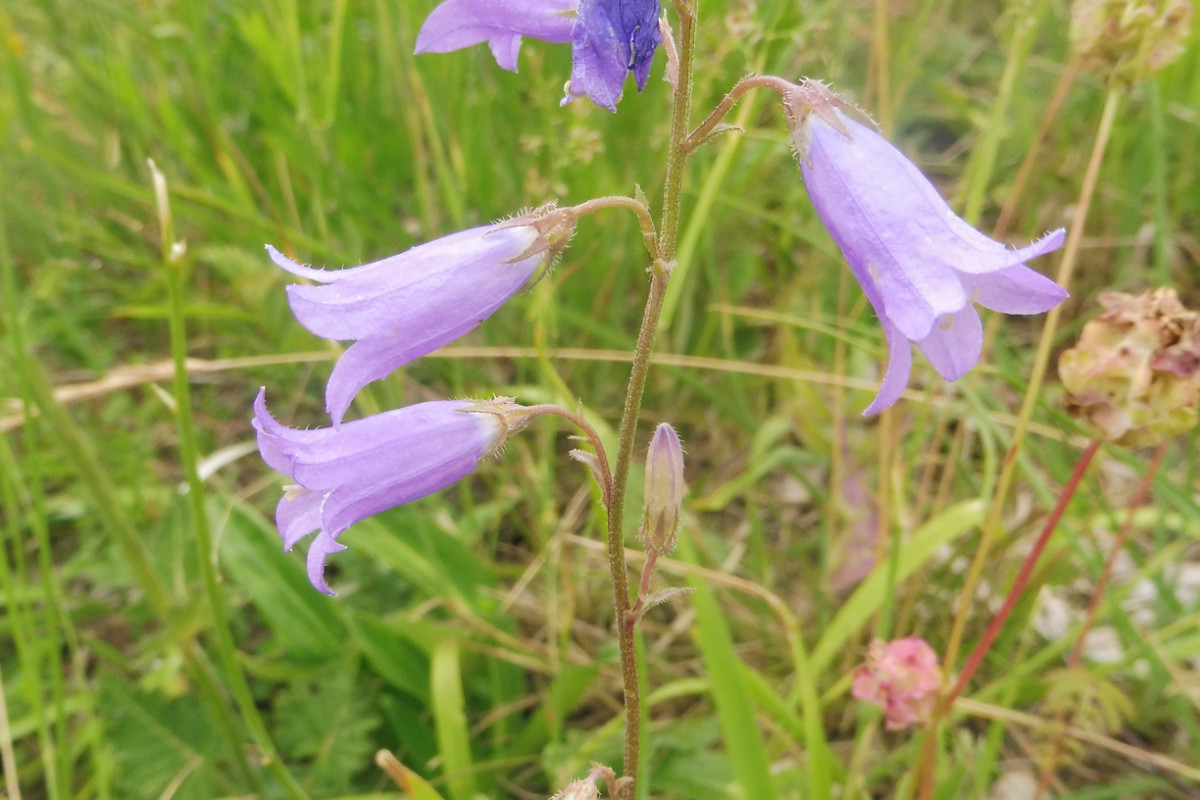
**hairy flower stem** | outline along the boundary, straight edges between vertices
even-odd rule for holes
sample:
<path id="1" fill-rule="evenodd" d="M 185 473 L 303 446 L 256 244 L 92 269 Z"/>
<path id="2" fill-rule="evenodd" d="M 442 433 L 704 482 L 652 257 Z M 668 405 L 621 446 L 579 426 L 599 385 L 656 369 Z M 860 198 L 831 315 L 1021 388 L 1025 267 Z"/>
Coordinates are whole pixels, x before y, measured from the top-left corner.
<path id="1" fill-rule="evenodd" d="M 682 198 L 683 170 L 688 154 L 686 147 L 692 84 L 692 68 L 695 45 L 695 0 L 675 0 L 675 8 L 680 20 L 677 79 L 673 91 L 672 127 L 667 156 L 667 167 L 662 216 L 657 238 L 657 256 L 650 266 L 650 287 L 635 348 L 619 432 L 611 500 L 608 504 L 607 544 L 624 690 L 625 728 L 623 779 L 621 797 L 635 797 L 640 752 L 641 710 L 632 608 L 627 579 L 623 532 L 623 512 L 639 414 L 650 363 L 650 357 L 676 249 Z"/>
<path id="2" fill-rule="evenodd" d="M 1092 627 L 1100 602 L 1104 595 L 1111 577 L 1117 557 L 1123 551 L 1134 524 L 1135 513 L 1146 503 L 1154 479 L 1166 453 L 1170 441 L 1165 441 L 1157 447 L 1130 505 L 1126 510 L 1126 520 L 1111 548 L 1100 577 L 1093 591 L 1083 622 L 1068 660 L 1068 668 L 1076 668 L 1080 663 L 1086 638 Z M 1041 800 L 1054 777 L 1067 726 L 1071 721 L 1065 708 L 1056 715 L 1049 745 L 1049 755 L 1042 770 L 1034 800 Z"/>
<path id="3" fill-rule="evenodd" d="M 773 89 L 784 95 L 795 88 L 794 84 L 775 76 L 750 75 L 741 79 L 735 84 L 712 112 L 687 138 L 685 146 L 689 154 L 711 138 L 718 130 L 719 124 L 728 114 L 740 98 L 752 89 L 763 88 Z"/>
<path id="4" fill-rule="evenodd" d="M 594 467 L 593 474 L 602 492 L 602 502 L 606 507 L 611 503 L 612 493 L 612 475 L 601 439 L 595 430 L 582 415 L 552 404 L 542 404 L 523 408 L 521 412 L 522 416 L 531 418 L 535 416 L 544 415 L 558 416 L 571 422 L 586 434 L 586 440 L 594 450 Z"/>
<path id="5" fill-rule="evenodd" d="M 920 772 L 918 797 L 922 800 L 930 800 L 933 795 L 933 784 L 937 721 L 945 716 L 957 697 L 961 695 L 988 652 L 1023 593 L 1030 577 L 1060 519 L 1077 490 L 1083 475 L 1100 447 L 1100 440 L 1092 440 L 1081 455 L 1061 493 L 1054 509 L 1046 520 L 1038 537 L 1026 558 L 1000 609 L 990 623 L 983 636 L 970 655 L 953 687 L 940 697 L 924 740 L 918 766 Z"/>
<path id="6" fill-rule="evenodd" d="M 657 260 L 659 256 L 658 249 L 658 241 L 654 223 L 646 204 L 637 199 L 623 196 L 616 195 L 594 198 L 564 210 L 569 212 L 577 218 L 605 208 L 618 207 L 626 208 L 632 211 L 637 215 L 642 233 L 644 243 L 652 260 Z"/>

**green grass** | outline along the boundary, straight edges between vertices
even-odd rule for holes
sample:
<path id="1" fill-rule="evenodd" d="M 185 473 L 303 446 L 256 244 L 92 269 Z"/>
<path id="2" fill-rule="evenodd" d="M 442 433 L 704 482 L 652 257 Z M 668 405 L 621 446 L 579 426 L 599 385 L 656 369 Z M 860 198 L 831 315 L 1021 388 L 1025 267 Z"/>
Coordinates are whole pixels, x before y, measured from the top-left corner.
<path id="1" fill-rule="evenodd" d="M 4 534 L 0 574 L 0 747 L 10 800 L 35 798 L 394 797 L 398 791 L 373 759 L 385 747 L 412 770 L 413 797 L 547 797 L 594 762 L 620 761 L 619 670 L 603 551 L 603 519 L 586 471 L 567 458 L 568 430 L 543 417 L 463 484 L 356 525 L 330 569 L 338 600 L 312 591 L 299 553 L 281 553 L 272 515 L 282 484 L 253 451 L 249 404 L 262 384 L 279 419 L 300 427 L 322 425 L 322 386 L 336 352 L 294 322 L 267 241 L 312 264 L 353 265 L 556 198 L 565 205 L 641 186 L 658 209 L 669 118 L 661 55 L 644 94 L 627 93 L 616 116 L 582 102 L 559 108 L 570 49 L 526 41 L 519 76 L 498 70 L 485 48 L 414 58 L 413 38 L 434 0 L 37 0 L 0 7 L 0 511 Z M 643 627 L 648 727 L 642 794 L 659 798 L 891 798 L 909 782 L 921 735 L 883 731 L 880 715 L 849 698 L 849 677 L 878 628 L 926 637 L 941 653 L 1030 371 L 1041 319 L 1005 318 L 983 365 L 949 388 L 918 357 L 911 392 L 888 424 L 861 418 L 885 356 L 880 330 L 807 200 L 775 96 L 759 92 L 732 112 L 741 133 L 721 135 L 689 162 L 678 265 L 644 405 L 644 432 L 669 419 L 687 445 L 686 547 L 661 567 L 656 583 L 699 589 L 649 613 Z M 1194 431 L 1172 443 L 1097 619 L 1121 647 L 1112 664 L 1089 661 L 1070 681 L 1060 673 L 1079 626 L 1048 640 L 1034 629 L 1032 597 L 1042 588 L 1082 610 L 1150 454 L 1107 446 L 1081 485 L 1026 595 L 940 739 L 937 797 L 988 798 L 999 780 L 1036 769 L 1055 707 L 1082 707 L 1059 758 L 1057 797 L 1188 798 L 1200 790 L 1200 704 L 1196 697 L 1200 600 L 1177 589 L 1200 565 L 1199 438 Z M 701 1 L 696 121 L 746 72 L 825 78 L 878 116 L 888 134 L 985 230 L 999 216 L 1067 58 L 1066 8 L 1046 1 L 894 3 L 886 52 L 872 36 L 872 3 Z M 356 402 L 364 414 L 431 397 L 503 394 L 576 406 L 611 438 L 621 410 L 630 352 L 647 286 L 642 240 L 628 213 L 586 218 L 556 271 L 461 342 L 486 356 L 446 350 L 372 386 Z M 1058 343 L 1065 348 L 1097 309 L 1095 294 L 1170 283 L 1199 308 L 1200 49 L 1194 32 L 1188 53 L 1125 100 L 1106 158 Z M 1080 453 L 1079 432 L 1062 411 L 1051 371 L 965 639 L 977 641 Z M 1039 157 L 1009 233 L 1016 242 L 1069 222 L 1106 90 L 1086 72 L 1077 79 Z M 902 549 L 850 580 L 854 558 L 871 550 L 881 516 Z M 173 229 L 160 229 L 148 157 L 167 179 Z M 196 363 L 174 384 L 172 337 Z M 163 259 L 173 238 L 187 242 L 181 260 Z"/>

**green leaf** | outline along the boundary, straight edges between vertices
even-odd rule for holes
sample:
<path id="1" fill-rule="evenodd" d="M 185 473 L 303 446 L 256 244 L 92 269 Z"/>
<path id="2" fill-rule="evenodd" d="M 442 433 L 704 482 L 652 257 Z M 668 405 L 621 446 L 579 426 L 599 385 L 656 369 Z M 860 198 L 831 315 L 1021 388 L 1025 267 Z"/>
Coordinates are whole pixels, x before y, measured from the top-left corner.
<path id="1" fill-rule="evenodd" d="M 394 626 L 364 612 L 354 612 L 350 618 L 354 634 L 354 640 L 372 668 L 391 686 L 425 705 L 429 705 L 429 658 L 426 652 L 404 633 L 408 623 L 401 623 Z"/>
<path id="2" fill-rule="evenodd" d="M 365 690 L 352 663 L 344 661 L 335 665 L 317 682 L 292 684 L 278 695 L 275 710 L 277 724 L 276 743 L 289 760 L 306 759 L 303 782 L 313 795 L 323 797 L 350 790 L 352 777 L 370 767 L 375 746 L 370 734 L 381 722 L 373 691 Z"/>
<path id="3" fill-rule="evenodd" d="M 432 706 L 439 750 L 441 755 L 448 788 L 452 800 L 473 800 L 476 790 L 465 705 L 458 642 L 449 639 L 439 642 L 434 648 L 432 660 L 431 683 Z"/>
<path id="4" fill-rule="evenodd" d="M 101 675 L 98 707 L 105 716 L 105 739 L 112 755 L 117 797 L 157 797 L 169 794 L 179 800 L 206 800 L 238 791 L 226 778 L 223 757 L 229 745 L 241 747 L 241 743 L 225 743 L 195 694 L 170 699 L 160 694 L 139 691 L 113 675 Z"/>

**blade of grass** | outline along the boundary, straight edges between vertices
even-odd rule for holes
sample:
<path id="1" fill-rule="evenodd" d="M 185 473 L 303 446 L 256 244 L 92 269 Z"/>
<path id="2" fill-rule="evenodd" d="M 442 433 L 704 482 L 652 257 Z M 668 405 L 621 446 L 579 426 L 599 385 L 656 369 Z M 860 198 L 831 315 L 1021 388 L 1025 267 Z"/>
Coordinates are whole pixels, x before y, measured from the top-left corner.
<path id="1" fill-rule="evenodd" d="M 476 789 L 470 743 L 471 739 L 466 716 L 459 648 L 457 641 L 445 639 L 435 645 L 431 659 L 431 708 L 434 718 L 437 741 L 450 800 L 474 800 Z"/>
<path id="2" fill-rule="evenodd" d="M 769 800 L 775 796 L 766 749 L 755 718 L 750 693 L 743 681 L 742 665 L 735 653 L 735 647 L 729 627 L 710 583 L 690 576 L 687 583 L 695 590 L 690 599 L 695 610 L 697 623 L 696 638 L 703 658 L 726 747 L 743 796 L 757 800 Z M 681 560 L 696 563 L 696 550 L 685 530 L 679 537 L 678 550 Z"/>

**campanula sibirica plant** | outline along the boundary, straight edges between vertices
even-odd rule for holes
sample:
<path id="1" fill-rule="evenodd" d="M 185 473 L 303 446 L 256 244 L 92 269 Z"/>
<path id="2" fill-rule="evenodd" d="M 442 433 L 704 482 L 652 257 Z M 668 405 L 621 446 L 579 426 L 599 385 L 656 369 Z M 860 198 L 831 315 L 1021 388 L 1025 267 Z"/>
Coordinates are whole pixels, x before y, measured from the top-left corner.
<path id="1" fill-rule="evenodd" d="M 912 162 L 871 128 L 846 114 L 854 109 L 819 83 L 756 75 L 739 80 L 701 125 L 690 127 L 698 0 L 672 0 L 677 34 L 660 18 L 659 0 L 447 0 L 434 7 L 416 36 L 416 52 L 447 52 L 486 42 L 500 67 L 516 71 L 522 36 L 572 46 L 572 65 L 563 105 L 580 96 L 614 112 L 631 73 L 639 91 L 645 86 L 655 54 L 663 45 L 671 104 L 660 217 L 656 221 L 644 192 L 594 198 L 564 209 L 548 207 L 498 224 L 461 231 L 367 266 L 331 272 L 301 267 L 272 248 L 269 254 L 281 268 L 320 285 L 291 285 L 287 291 L 294 314 L 312 333 L 353 343 L 334 367 L 325 396 L 333 426 L 304 431 L 284 426 L 269 416 L 260 392 L 253 419 L 264 461 L 294 482 L 278 505 L 277 522 L 286 548 L 315 530 L 307 570 L 314 587 L 328 593 L 323 564 L 347 528 L 365 517 L 446 487 L 469 474 L 535 415 L 555 415 L 572 423 L 590 447 L 569 454 L 588 467 L 595 482 L 612 588 L 614 630 L 619 652 L 624 724 L 622 772 L 596 764 L 586 780 L 567 783 L 560 796 L 598 797 L 600 781 L 617 800 L 629 800 L 650 790 L 634 786 L 644 746 L 636 635 L 647 611 L 688 591 L 679 587 L 650 592 L 655 566 L 675 545 L 685 511 L 683 448 L 673 425 L 663 422 L 648 441 L 639 443 L 638 428 L 654 342 L 678 256 L 687 158 L 717 134 L 735 129 L 721 121 L 744 93 L 761 87 L 780 92 L 806 186 L 818 215 L 844 254 L 883 326 L 891 354 L 882 387 L 866 412 L 874 413 L 898 401 L 908 380 L 913 342 L 945 379 L 955 380 L 980 359 L 983 335 L 976 304 L 1004 313 L 1031 314 L 1049 310 L 1068 296 L 1063 288 L 1024 265 L 1064 243 L 1061 229 L 1020 250 L 990 239 L 959 218 Z M 514 400 L 429 402 L 342 423 L 355 396 L 364 386 L 474 329 L 537 276 L 565 245 L 580 217 L 615 209 L 635 213 L 645 248 L 646 297 L 615 432 L 614 456 L 588 420 L 586 398 L 575 412 L 556 405 L 519 406 Z M 868 670 L 856 676 L 854 693 L 884 705 L 889 729 L 913 724 L 932 715 L 942 676 L 932 650 L 921 640 L 872 644 Z M 640 583 L 629 587 L 624 516 L 634 452 L 646 447 Z M 823 714 L 813 686 L 804 723 L 820 726 Z M 832 797 L 828 780 L 810 776 L 814 797 Z"/>

